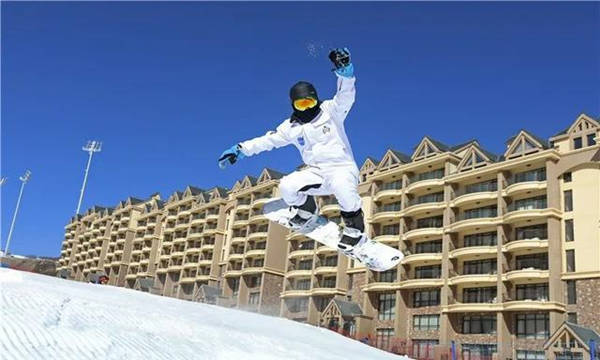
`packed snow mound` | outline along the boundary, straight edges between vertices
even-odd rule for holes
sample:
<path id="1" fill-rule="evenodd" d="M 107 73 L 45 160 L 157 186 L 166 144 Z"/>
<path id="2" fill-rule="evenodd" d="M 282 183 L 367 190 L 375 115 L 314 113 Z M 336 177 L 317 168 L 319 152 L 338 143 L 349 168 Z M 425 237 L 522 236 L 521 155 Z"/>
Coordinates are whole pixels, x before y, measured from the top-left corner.
<path id="1" fill-rule="evenodd" d="M 277 359 L 348 360 L 409 359 L 382 351 L 327 330 L 281 318 L 273 317 L 210 305 L 157 296 L 128 289 L 75 282 L 42 275 L 0 268 L 0 352 L 5 359 L 196 359 L 258 359 L 273 360 Z"/>

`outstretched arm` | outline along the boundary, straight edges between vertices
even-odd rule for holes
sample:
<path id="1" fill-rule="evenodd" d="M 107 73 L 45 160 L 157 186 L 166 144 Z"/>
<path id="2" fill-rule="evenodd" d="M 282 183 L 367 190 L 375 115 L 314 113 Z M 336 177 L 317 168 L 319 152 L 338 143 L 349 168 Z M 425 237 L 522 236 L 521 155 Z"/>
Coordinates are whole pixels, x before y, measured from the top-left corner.
<path id="1" fill-rule="evenodd" d="M 268 151 L 273 149 L 285 146 L 291 143 L 291 142 L 282 129 L 279 127 L 274 131 L 270 131 L 266 134 L 262 136 L 249 140 L 242 142 L 239 144 L 242 152 L 247 156 L 254 155 L 264 151 Z"/>
<path id="2" fill-rule="evenodd" d="M 264 135 L 256 138 L 239 143 L 224 151 L 221 155 L 218 161 L 219 165 L 222 169 L 226 167 L 227 163 L 234 164 L 238 159 L 257 154 L 263 151 L 267 151 L 272 149 L 277 148 L 290 144 L 291 142 L 286 134 L 282 124 L 278 127 L 276 131 L 271 131 Z"/>
<path id="3" fill-rule="evenodd" d="M 331 51 L 329 57 L 335 67 L 335 72 L 337 76 L 337 90 L 336 94 L 332 100 L 334 110 L 345 118 L 345 117 L 351 108 L 355 100 L 355 85 L 354 68 L 350 58 L 350 51 L 346 48 L 339 48 Z"/>

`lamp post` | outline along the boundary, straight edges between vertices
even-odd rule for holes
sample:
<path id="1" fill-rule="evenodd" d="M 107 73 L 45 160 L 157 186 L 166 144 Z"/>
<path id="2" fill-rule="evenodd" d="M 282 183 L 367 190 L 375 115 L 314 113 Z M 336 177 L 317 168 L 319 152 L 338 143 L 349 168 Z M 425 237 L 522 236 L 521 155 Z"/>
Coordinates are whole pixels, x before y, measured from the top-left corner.
<path id="1" fill-rule="evenodd" d="M 19 194 L 15 210 L 12 221 L 7 240 L 7 242 L 4 253 L 6 255 L 8 255 L 9 247 L 15 224 L 22 196 L 24 190 L 25 184 L 29 181 L 31 174 L 30 170 L 26 170 L 25 174 L 19 178 L 22 183 Z"/>
<path id="2" fill-rule="evenodd" d="M 86 168 L 83 182 L 78 203 L 76 211 L 76 215 L 79 214 L 80 209 L 84 193 L 92 157 L 95 152 L 101 152 L 102 142 L 95 141 L 88 141 L 87 145 L 83 147 L 82 146 L 82 150 L 88 152 L 89 156 Z"/>

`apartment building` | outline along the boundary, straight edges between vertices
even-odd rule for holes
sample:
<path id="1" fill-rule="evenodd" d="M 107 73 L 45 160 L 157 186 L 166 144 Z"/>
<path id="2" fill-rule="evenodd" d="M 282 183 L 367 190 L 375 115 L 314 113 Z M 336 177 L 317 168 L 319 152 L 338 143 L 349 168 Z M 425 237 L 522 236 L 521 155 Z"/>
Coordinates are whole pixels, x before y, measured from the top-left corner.
<path id="1" fill-rule="evenodd" d="M 319 326 L 339 329 L 352 336 L 370 338 L 373 345 L 421 359 L 441 359 L 453 346 L 463 358 L 536 359 L 589 358 L 588 340 L 600 331 L 600 320 L 592 306 L 600 296 L 600 122 L 582 113 L 564 130 L 546 141 L 524 129 L 507 139 L 504 154 L 488 152 L 476 139 L 453 147 L 426 135 L 409 155 L 389 148 L 379 160 L 367 158 L 361 166 L 359 187 L 370 237 L 402 250 L 407 256 L 397 268 L 379 274 L 308 238 L 267 221 L 261 207 L 270 198 L 277 197 L 280 173 L 266 168 L 257 178 L 247 176 L 228 190 L 217 188 L 206 191 L 191 186 L 162 202 L 157 195 L 145 201 L 130 198 L 113 209 L 94 207 L 67 224 L 57 275 L 87 282 L 102 271 L 109 275 L 111 284 L 194 301 L 205 301 L 289 318 Z M 321 214 L 339 223 L 339 207 L 331 196 L 319 198 Z"/>

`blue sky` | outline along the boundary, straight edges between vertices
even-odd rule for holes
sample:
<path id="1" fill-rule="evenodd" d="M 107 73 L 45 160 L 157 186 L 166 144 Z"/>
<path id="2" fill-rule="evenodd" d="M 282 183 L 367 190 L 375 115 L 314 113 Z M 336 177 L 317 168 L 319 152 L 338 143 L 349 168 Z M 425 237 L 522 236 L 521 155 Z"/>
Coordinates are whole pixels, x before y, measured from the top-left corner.
<path id="1" fill-rule="evenodd" d="M 2 243 L 4 247 L 20 184 L 18 177 L 29 167 L 33 177 L 27 186 L 11 246 L 13 253 L 58 256 L 63 235 L 63 227 L 74 213 L 87 157 L 80 149 L 89 138 L 104 141 L 103 151 L 94 159 L 83 208 L 96 204 L 111 206 L 130 195 L 143 198 L 158 190 L 164 198 L 189 184 L 208 189 L 216 185 L 230 187 L 246 174 L 256 175 L 266 166 L 288 173 L 301 163 L 299 155 L 292 147 L 246 159 L 223 172 L 217 167 L 216 158 L 228 146 L 272 129 L 291 112 L 287 90 L 297 80 L 313 81 L 323 99 L 332 95 L 336 84 L 326 55 L 329 47 L 346 46 L 351 49 L 357 77 L 357 100 L 345 124 L 359 164 L 368 156 L 380 157 L 389 146 L 409 154 L 424 134 L 451 145 L 476 137 L 490 152 L 503 153 L 506 139 L 523 127 L 544 138 L 566 127 L 581 111 L 595 117 L 600 116 L 600 7 L 598 3 L 471 3 L 140 3 L 13 3 L 2 2 L 2 175 L 9 179 L 2 189 Z"/>

